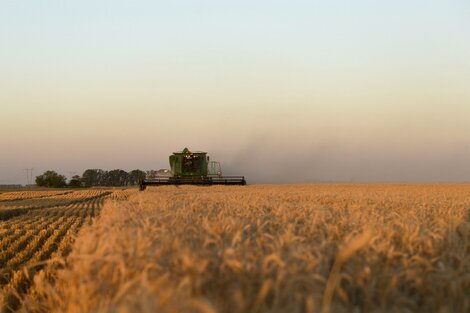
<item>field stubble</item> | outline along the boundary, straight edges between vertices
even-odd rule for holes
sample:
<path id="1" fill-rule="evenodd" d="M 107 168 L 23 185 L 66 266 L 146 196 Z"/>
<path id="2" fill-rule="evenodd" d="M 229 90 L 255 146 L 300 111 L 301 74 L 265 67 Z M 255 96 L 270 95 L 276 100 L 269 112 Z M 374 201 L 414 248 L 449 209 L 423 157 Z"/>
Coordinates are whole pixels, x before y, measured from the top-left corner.
<path id="1" fill-rule="evenodd" d="M 244 187 L 157 187 L 129 197 L 127 201 L 110 201 L 105 204 L 99 220 L 80 234 L 62 270 L 50 268 L 34 276 L 35 283 L 21 309 L 26 312 L 310 312 L 470 312 L 468 293 L 470 289 L 470 185 L 303 185 L 281 186 L 256 185 Z"/>
<path id="2" fill-rule="evenodd" d="M 0 194 L 0 312 L 10 312 L 19 308 L 23 295 L 28 291 L 33 277 L 39 271 L 51 260 L 57 259 L 62 260 L 70 251 L 75 236 L 80 228 L 84 225 L 91 224 L 92 218 L 99 213 L 104 202 L 112 193 L 115 198 L 125 191 L 93 190 L 71 190 L 67 191 L 42 191 L 12 192 Z M 56 264 L 50 268 L 57 268 Z"/>

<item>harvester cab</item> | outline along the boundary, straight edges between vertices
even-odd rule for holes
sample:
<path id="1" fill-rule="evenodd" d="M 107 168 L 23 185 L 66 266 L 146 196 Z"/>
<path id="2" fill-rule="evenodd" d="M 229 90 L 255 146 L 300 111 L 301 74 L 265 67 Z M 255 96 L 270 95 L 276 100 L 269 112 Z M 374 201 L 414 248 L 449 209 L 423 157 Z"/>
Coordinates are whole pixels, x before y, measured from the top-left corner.
<path id="1" fill-rule="evenodd" d="M 199 151 L 191 152 L 187 147 L 181 151 L 175 152 L 169 157 L 169 161 L 171 170 L 171 175 L 159 176 L 148 177 L 140 182 L 140 190 L 145 190 L 146 186 L 171 185 L 247 185 L 244 176 L 223 176 L 220 164 L 220 162 L 210 161 L 209 157 L 206 152 Z"/>

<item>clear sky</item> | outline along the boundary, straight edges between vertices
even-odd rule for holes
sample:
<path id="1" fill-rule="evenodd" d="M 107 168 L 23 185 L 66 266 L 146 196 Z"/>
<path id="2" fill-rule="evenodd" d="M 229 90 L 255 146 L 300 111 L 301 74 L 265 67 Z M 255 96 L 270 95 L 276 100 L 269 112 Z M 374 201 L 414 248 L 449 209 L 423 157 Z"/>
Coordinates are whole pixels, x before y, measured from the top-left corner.
<path id="1" fill-rule="evenodd" d="M 25 182 L 23 168 L 35 167 L 35 175 L 50 168 L 66 174 L 90 168 L 155 169 L 168 167 L 167 155 L 186 146 L 192 149 L 209 151 L 212 157 L 219 160 L 228 174 L 243 174 L 255 182 L 375 181 L 470 181 L 470 2 L 466 0 L 323 1 L 100 1 L 0 0 L 0 183 Z"/>

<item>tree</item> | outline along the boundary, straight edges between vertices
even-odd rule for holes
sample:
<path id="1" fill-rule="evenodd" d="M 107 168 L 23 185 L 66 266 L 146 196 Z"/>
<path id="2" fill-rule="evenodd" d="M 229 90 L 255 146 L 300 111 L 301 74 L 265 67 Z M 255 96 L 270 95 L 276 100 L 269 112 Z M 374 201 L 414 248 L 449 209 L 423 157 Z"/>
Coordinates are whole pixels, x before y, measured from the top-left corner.
<path id="1" fill-rule="evenodd" d="M 78 175 L 74 175 L 69 182 L 68 186 L 69 185 L 71 187 L 81 187 L 82 185 L 82 181 L 80 176 Z"/>
<path id="2" fill-rule="evenodd" d="M 66 186 L 66 177 L 57 173 L 57 172 L 50 170 L 45 172 L 41 175 L 37 176 L 35 180 L 37 186 L 48 187 L 58 188 Z"/>
<path id="3" fill-rule="evenodd" d="M 146 174 L 144 171 L 136 169 L 137 170 L 132 170 L 129 174 L 129 184 L 132 185 L 137 185 L 141 182 L 140 181 L 146 178 Z"/>
<path id="4" fill-rule="evenodd" d="M 84 185 L 84 186 L 88 187 L 97 186 L 105 186 L 106 172 L 100 169 L 87 169 L 82 175 L 82 181 Z"/>
<path id="5" fill-rule="evenodd" d="M 129 185 L 129 174 L 123 170 L 117 169 L 116 169 L 108 172 L 107 171 L 106 180 L 106 186 L 124 186 Z"/>

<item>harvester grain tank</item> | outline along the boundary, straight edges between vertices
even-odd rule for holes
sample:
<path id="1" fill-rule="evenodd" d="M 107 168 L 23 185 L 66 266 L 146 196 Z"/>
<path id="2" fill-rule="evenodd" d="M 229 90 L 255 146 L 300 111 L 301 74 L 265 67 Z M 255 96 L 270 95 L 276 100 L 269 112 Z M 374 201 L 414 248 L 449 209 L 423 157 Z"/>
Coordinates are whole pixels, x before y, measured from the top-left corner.
<path id="1" fill-rule="evenodd" d="M 198 151 L 192 152 L 186 148 L 183 151 L 175 152 L 169 157 L 169 161 L 172 175 L 149 177 L 141 181 L 140 186 L 140 190 L 145 190 L 146 186 L 171 185 L 247 185 L 244 176 L 222 176 L 221 166 L 219 162 L 211 161 L 206 152 Z"/>

